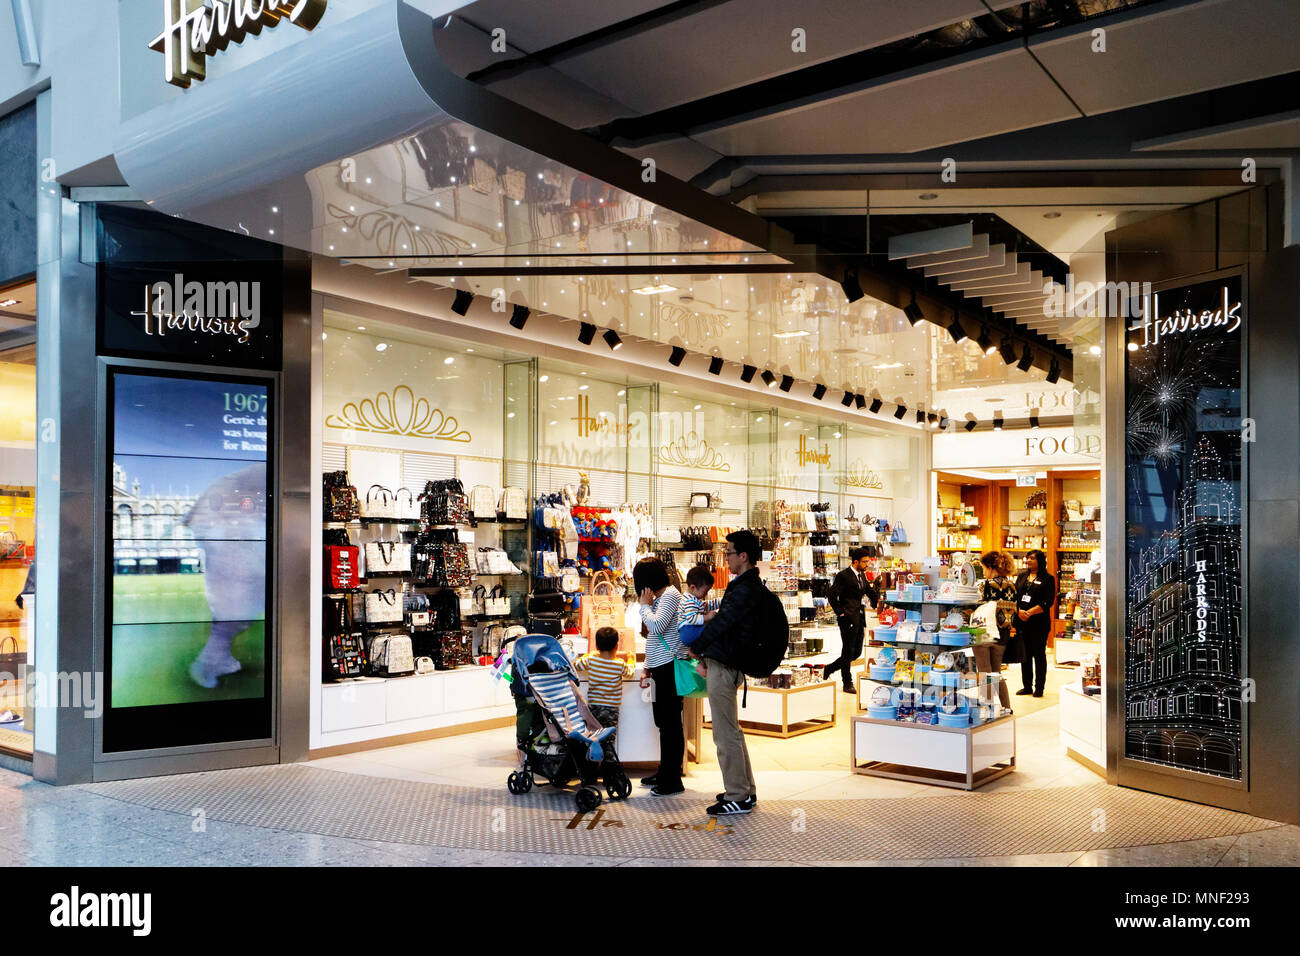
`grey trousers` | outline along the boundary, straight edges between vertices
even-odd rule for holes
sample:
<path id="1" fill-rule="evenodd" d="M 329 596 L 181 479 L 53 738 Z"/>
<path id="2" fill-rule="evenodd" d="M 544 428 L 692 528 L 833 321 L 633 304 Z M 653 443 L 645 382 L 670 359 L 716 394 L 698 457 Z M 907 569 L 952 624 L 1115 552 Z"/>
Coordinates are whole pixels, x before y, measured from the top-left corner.
<path id="1" fill-rule="evenodd" d="M 756 793 L 756 786 L 744 735 L 739 725 L 737 693 L 744 679 L 743 673 L 727 666 L 714 659 L 706 658 L 708 696 L 710 707 L 713 736 L 724 785 L 724 801 L 744 801 Z"/>

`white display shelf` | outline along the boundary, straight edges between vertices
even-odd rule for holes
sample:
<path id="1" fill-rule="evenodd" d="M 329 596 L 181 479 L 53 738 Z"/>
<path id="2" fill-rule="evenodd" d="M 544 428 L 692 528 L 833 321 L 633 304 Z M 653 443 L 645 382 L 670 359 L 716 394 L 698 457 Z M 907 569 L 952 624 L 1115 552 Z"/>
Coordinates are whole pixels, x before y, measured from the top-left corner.
<path id="1" fill-rule="evenodd" d="M 514 715 L 514 704 L 507 683 L 492 679 L 490 668 L 468 667 L 429 674 L 388 678 L 366 677 L 323 684 L 321 688 L 321 733 L 319 749 L 508 718 Z"/>
<path id="2" fill-rule="evenodd" d="M 1097 639 L 1087 640 L 1057 636 L 1054 641 L 1054 657 L 1057 667 L 1066 664 L 1081 664 L 1083 656 L 1090 654 L 1100 657 L 1101 651 L 1101 641 Z"/>
<path id="3" fill-rule="evenodd" d="M 1060 718 L 1060 739 L 1069 754 L 1089 766 L 1095 771 L 1104 774 L 1106 760 L 1104 746 L 1104 713 L 1101 703 L 1101 695 L 1086 695 L 1079 684 L 1071 684 L 1061 687 L 1059 708 Z"/>
<path id="4" fill-rule="evenodd" d="M 954 728 L 856 716 L 852 718 L 851 761 L 855 773 L 963 789 L 972 790 L 1015 769 L 1016 737 L 1015 716 L 1008 715 L 974 727 Z"/>
<path id="5" fill-rule="evenodd" d="M 835 725 L 837 713 L 838 681 L 824 681 L 791 688 L 774 688 L 749 686 L 747 704 L 743 707 L 738 706 L 739 722 L 743 732 L 756 735 L 788 738 L 830 728 Z M 711 717 L 705 700 L 705 727 L 711 728 Z"/>

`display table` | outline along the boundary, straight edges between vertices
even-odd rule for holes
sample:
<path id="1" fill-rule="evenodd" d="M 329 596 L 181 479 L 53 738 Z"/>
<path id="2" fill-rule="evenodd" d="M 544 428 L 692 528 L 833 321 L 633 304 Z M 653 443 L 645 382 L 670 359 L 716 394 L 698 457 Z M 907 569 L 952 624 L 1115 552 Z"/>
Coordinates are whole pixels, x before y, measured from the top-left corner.
<path id="1" fill-rule="evenodd" d="M 1008 715 L 974 727 L 954 728 L 856 716 L 852 717 L 851 760 L 855 773 L 972 790 L 1015 769 L 1016 735 L 1015 716 Z"/>
<path id="2" fill-rule="evenodd" d="M 837 681 L 831 680 L 790 688 L 748 687 L 748 700 L 746 706 L 738 708 L 740 726 L 745 733 L 761 736 L 788 738 L 833 727 L 836 723 L 838 687 Z M 705 701 L 705 726 L 712 727 L 707 710 L 707 701 Z"/>
<path id="3" fill-rule="evenodd" d="M 1080 683 L 1062 686 L 1060 696 L 1060 739 L 1068 755 L 1104 776 L 1106 761 L 1103 743 L 1104 715 L 1100 695 L 1088 695 L 1084 693 Z"/>
<path id="4" fill-rule="evenodd" d="M 1054 638 L 1054 662 L 1057 667 L 1067 664 L 1081 664 L 1085 655 L 1100 658 L 1101 650 L 1101 644 L 1099 640 L 1069 638 L 1059 635 Z"/>

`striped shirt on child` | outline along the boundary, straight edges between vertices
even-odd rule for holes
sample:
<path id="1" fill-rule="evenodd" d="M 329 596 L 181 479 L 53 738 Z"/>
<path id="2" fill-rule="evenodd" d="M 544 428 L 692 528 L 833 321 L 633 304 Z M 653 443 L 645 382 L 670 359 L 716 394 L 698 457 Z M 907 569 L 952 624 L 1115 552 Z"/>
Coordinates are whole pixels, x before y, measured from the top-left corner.
<path id="1" fill-rule="evenodd" d="M 623 658 L 609 659 L 586 653 L 573 662 L 576 670 L 586 670 L 588 677 L 587 702 L 593 706 L 619 707 L 622 700 L 622 685 L 624 677 L 632 674 L 635 665 Z"/>

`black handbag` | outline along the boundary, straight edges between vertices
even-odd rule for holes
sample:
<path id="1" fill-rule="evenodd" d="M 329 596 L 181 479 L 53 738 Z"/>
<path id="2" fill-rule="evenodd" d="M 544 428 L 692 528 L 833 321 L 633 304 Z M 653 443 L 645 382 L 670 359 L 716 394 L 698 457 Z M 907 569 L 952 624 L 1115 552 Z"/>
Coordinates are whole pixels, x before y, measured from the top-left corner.
<path id="1" fill-rule="evenodd" d="M 531 617 L 537 615 L 560 615 L 564 613 L 567 605 L 566 595 L 559 591 L 534 591 L 529 594 L 527 605 L 527 614 Z"/>

